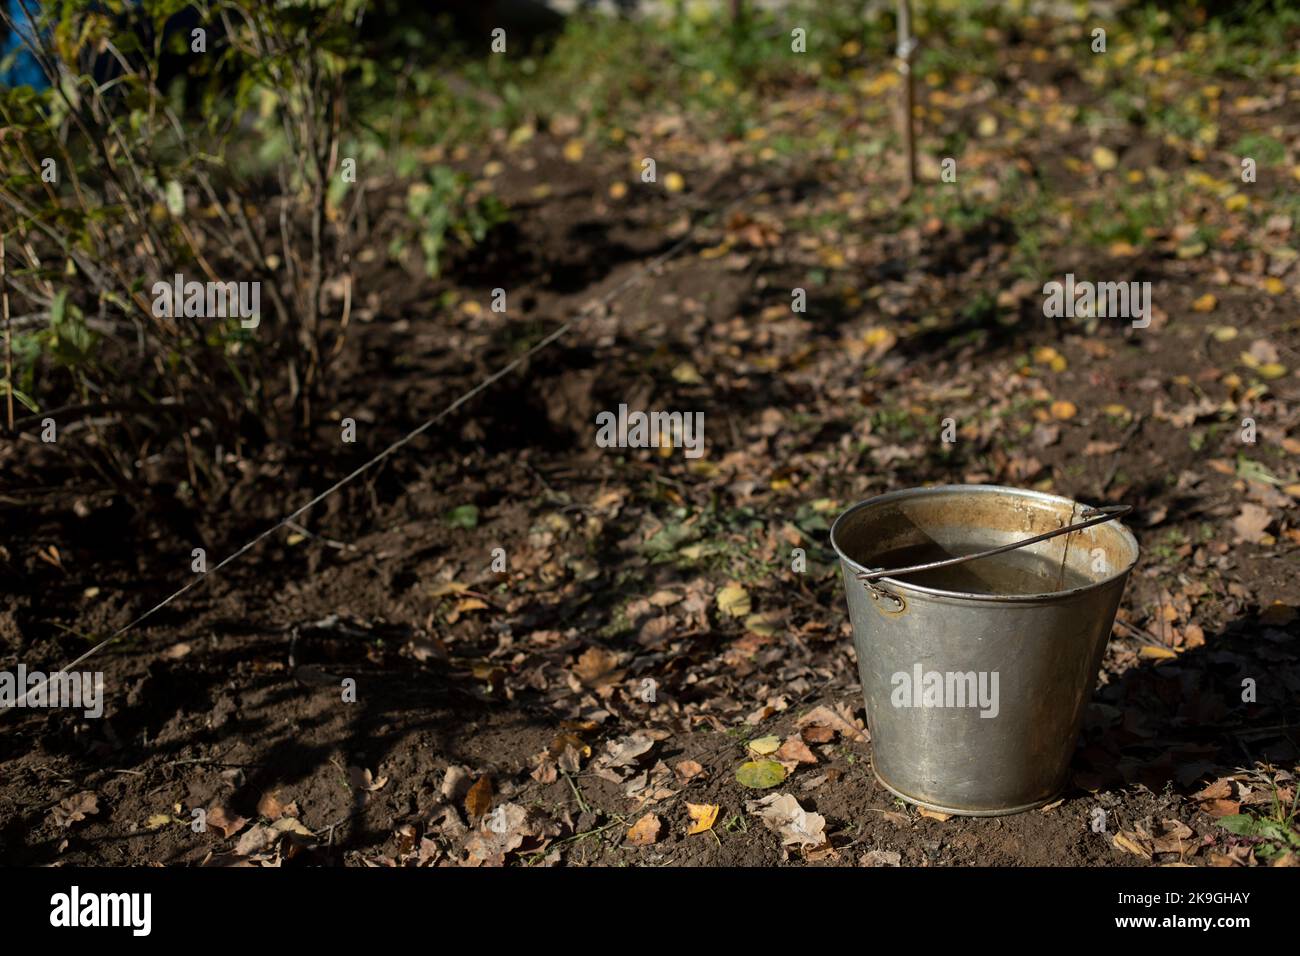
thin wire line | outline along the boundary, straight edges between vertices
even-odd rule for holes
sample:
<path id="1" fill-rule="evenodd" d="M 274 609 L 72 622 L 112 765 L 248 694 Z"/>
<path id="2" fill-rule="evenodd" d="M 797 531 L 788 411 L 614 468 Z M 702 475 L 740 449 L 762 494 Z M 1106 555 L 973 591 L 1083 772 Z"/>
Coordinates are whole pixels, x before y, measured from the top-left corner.
<path id="1" fill-rule="evenodd" d="M 522 354 L 459 397 L 449 405 L 279 521 L 259 534 L 213 567 L 177 590 L 55 672 L 8 707 L 0 708 L 0 714 L 23 707 L 28 697 L 49 685 L 58 675 L 66 673 L 168 605 L 211 577 L 277 531 L 293 522 L 301 515 L 400 449 L 567 333 L 579 319 L 570 318 Z M 761 185 L 752 188 L 715 211 L 700 217 L 677 242 L 595 300 L 600 307 L 607 306 L 648 273 L 669 261 L 685 248 L 700 224 L 723 214 L 767 188 Z"/>

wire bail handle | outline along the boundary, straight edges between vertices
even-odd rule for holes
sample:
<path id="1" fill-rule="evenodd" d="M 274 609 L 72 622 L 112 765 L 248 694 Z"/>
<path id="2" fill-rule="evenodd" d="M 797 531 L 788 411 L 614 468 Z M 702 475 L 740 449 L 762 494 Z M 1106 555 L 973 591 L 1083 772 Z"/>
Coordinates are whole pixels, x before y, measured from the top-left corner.
<path id="1" fill-rule="evenodd" d="M 1132 505 L 1112 505 L 1096 508 L 1084 505 L 1083 514 L 1089 516 L 1085 520 L 1009 544 L 967 555 L 893 569 L 881 569 L 857 572 L 856 576 L 863 584 L 877 603 L 883 600 L 890 600 L 897 606 L 893 609 L 881 608 L 887 612 L 898 613 L 906 607 L 903 598 L 874 582 L 881 578 L 892 577 L 948 567 L 1018 549 L 1034 543 L 1094 526 L 1125 516 L 1133 510 Z"/>

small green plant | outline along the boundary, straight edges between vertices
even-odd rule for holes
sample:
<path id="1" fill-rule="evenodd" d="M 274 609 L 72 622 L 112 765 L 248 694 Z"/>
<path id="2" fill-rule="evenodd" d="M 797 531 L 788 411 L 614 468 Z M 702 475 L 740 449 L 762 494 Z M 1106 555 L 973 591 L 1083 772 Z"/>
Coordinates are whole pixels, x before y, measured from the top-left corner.
<path id="1" fill-rule="evenodd" d="M 483 241 L 492 228 L 509 220 L 507 210 L 500 200 L 491 195 L 473 196 L 469 177 L 446 166 L 439 165 L 430 169 L 425 180 L 411 184 L 407 193 L 407 211 L 413 222 L 428 274 L 435 278 L 439 276 L 450 245 L 468 248 Z M 402 241 L 396 238 L 390 248 L 390 255 L 396 259 L 402 251 Z"/>

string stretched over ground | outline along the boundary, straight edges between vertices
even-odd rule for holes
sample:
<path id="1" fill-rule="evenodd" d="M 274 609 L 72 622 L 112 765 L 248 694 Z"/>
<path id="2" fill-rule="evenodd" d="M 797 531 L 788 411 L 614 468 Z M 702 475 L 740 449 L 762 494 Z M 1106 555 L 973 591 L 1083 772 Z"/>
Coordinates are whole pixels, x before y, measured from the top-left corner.
<path id="1" fill-rule="evenodd" d="M 165 607 L 204 582 L 276 532 L 296 521 L 298 517 L 389 457 L 498 381 L 508 375 L 570 331 L 580 318 L 575 317 L 567 320 L 516 358 L 461 395 L 447 406 L 367 461 L 256 536 L 208 570 L 176 590 L 53 673 L 49 674 L 41 684 L 29 690 L 8 707 L 0 708 L 0 714 L 23 707 L 29 696 L 43 689 L 58 676 L 66 673 L 117 640 Z M 702 223 L 721 217 L 768 187 L 757 185 L 718 209 L 701 216 L 676 243 L 646 263 L 595 300 L 596 306 L 607 307 L 649 272 L 667 263 L 687 247 L 696 230 Z"/>

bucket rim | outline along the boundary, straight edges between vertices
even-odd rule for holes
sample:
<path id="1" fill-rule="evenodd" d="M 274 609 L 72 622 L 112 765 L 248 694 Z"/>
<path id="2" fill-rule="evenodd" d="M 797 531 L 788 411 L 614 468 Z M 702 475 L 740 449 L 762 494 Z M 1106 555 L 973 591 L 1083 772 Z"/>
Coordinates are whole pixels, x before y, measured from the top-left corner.
<path id="1" fill-rule="evenodd" d="M 985 484 L 945 484 L 898 489 L 868 498 L 845 509 L 833 522 L 829 534 L 831 545 L 842 562 L 856 573 L 878 570 L 869 568 L 848 556 L 840 547 L 836 537 L 843 523 L 858 511 L 890 501 L 952 492 L 1003 493 L 1052 504 L 1084 507 L 1083 503 L 1066 496 L 1009 486 Z M 1097 590 L 1127 577 L 1140 557 L 1140 547 L 1131 530 L 1118 519 L 1105 523 L 1113 526 L 1132 549 L 1132 561 L 1109 576 L 1078 587 L 1058 591 L 1005 595 L 958 591 L 924 586 L 909 582 L 903 578 L 882 577 L 875 579 L 877 584 L 888 584 L 917 594 L 939 598 L 998 603 L 1039 603 Z"/>

